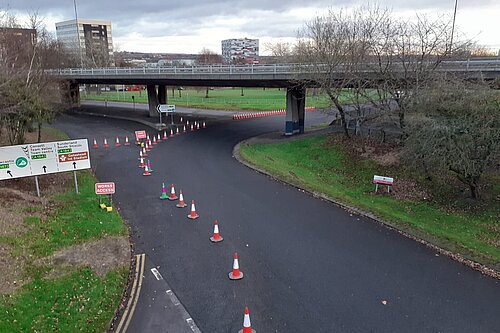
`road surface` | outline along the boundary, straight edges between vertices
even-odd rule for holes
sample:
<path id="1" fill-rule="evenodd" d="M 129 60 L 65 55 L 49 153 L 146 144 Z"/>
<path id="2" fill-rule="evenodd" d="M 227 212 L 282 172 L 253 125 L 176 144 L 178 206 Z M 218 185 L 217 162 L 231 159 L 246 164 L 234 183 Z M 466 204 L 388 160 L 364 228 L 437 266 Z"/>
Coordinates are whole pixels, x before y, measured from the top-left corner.
<path id="1" fill-rule="evenodd" d="M 100 181 L 115 181 L 117 185 L 116 202 L 122 215 L 130 226 L 137 253 L 145 253 L 148 258 L 143 289 L 128 332 L 178 332 L 168 313 L 166 289 L 174 293 L 202 332 L 237 332 L 242 326 L 244 306 L 249 305 L 253 329 L 261 332 L 495 332 L 500 328 L 500 286 L 498 281 L 472 270 L 366 218 L 354 215 L 328 202 L 323 201 L 260 174 L 238 163 L 232 156 L 233 146 L 242 140 L 258 134 L 283 129 L 284 115 L 239 121 L 225 120 L 209 122 L 207 129 L 181 135 L 163 142 L 150 153 L 153 175 L 145 178 L 138 166 L 138 148 L 126 147 L 93 150 L 91 155 L 93 168 Z M 148 128 L 128 121 L 64 115 L 57 120 L 56 126 L 73 137 L 113 141 L 115 136 L 132 135 L 134 130 Z M 187 219 L 188 208 L 179 209 L 171 202 L 159 200 L 162 182 L 168 185 L 174 183 L 177 191 L 182 190 L 186 201 L 196 200 L 196 208 L 201 217 L 194 221 Z M 232 255 L 237 250 L 241 267 L 246 277 L 239 281 L 230 281 L 227 275 L 232 266 Z M 216 244 L 210 242 L 214 219 L 218 219 L 224 242 Z M 328 117 L 318 112 L 308 112 L 305 125 L 327 121 Z M 157 280 L 149 270 L 156 267 L 163 280 Z"/>

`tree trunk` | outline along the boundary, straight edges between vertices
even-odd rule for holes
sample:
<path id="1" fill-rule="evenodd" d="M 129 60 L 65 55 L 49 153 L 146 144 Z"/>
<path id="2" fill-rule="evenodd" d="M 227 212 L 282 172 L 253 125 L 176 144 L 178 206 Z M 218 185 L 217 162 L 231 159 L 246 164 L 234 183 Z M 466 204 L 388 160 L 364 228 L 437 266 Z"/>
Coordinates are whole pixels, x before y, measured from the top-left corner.
<path id="1" fill-rule="evenodd" d="M 37 142 L 40 143 L 41 141 L 41 132 L 42 122 L 39 121 L 38 124 L 38 135 Z"/>
<path id="2" fill-rule="evenodd" d="M 335 105 L 340 114 L 344 131 L 345 136 L 348 138 L 350 138 L 349 132 L 348 131 L 346 119 L 345 115 L 345 111 L 340 103 L 336 97 L 329 93 L 329 95 L 331 99 Z M 329 124 L 330 125 L 334 124 L 333 123 L 333 122 Z"/>
<path id="3" fill-rule="evenodd" d="M 469 185 L 470 192 L 471 194 L 471 198 L 474 199 L 478 199 L 478 191 L 477 187 L 475 183 L 471 183 L 467 184 Z"/>
<path id="4" fill-rule="evenodd" d="M 401 130 L 404 132 L 405 126 L 405 114 L 404 110 L 401 109 L 401 106 L 398 113 L 399 117 L 399 122 Z"/>
<path id="5" fill-rule="evenodd" d="M 209 98 L 209 87 L 206 87 L 206 93 L 205 98 Z"/>

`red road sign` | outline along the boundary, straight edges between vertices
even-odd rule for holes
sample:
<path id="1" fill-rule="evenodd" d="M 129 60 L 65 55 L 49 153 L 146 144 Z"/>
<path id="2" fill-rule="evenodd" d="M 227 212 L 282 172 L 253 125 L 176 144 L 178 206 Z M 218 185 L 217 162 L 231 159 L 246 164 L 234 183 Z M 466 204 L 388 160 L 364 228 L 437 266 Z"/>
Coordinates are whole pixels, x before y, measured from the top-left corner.
<path id="1" fill-rule="evenodd" d="M 79 152 L 77 153 L 72 153 L 62 154 L 58 155 L 59 162 L 71 162 L 81 160 L 85 160 L 89 158 L 88 153 L 89 152 Z"/>
<path id="2" fill-rule="evenodd" d="M 136 140 L 145 139 L 146 139 L 147 135 L 145 130 L 141 130 L 139 131 L 135 131 Z"/>
<path id="3" fill-rule="evenodd" d="M 107 182 L 105 183 L 96 183 L 95 186 L 95 193 L 98 194 L 102 195 L 103 194 L 114 194 L 115 192 L 115 183 L 113 182 Z"/>

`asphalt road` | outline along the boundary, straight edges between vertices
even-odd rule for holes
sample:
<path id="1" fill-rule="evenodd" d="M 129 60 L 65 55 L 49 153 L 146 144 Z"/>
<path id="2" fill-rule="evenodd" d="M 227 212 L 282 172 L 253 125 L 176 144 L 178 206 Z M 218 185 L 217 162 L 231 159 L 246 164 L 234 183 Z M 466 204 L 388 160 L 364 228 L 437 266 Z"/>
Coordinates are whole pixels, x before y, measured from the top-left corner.
<path id="1" fill-rule="evenodd" d="M 233 146 L 241 140 L 261 133 L 283 129 L 285 117 L 277 116 L 241 121 L 210 122 L 207 129 L 181 135 L 159 145 L 149 154 L 154 172 L 150 178 L 142 176 L 137 162 L 138 148 L 128 147 L 92 150 L 93 167 L 100 180 L 117 182 L 116 201 L 123 216 L 131 227 L 137 252 L 146 254 L 203 332 L 237 332 L 242 326 L 244 306 L 249 305 L 253 328 L 260 332 L 498 332 L 500 325 L 500 284 L 495 280 L 470 269 L 368 219 L 350 214 L 342 209 L 257 173 L 238 163 L 232 156 Z M 114 136 L 130 135 L 142 127 L 130 122 L 77 116 L 62 116 L 55 124 L 72 136 L 113 140 Z M 175 332 L 159 320 L 165 317 L 161 306 L 151 306 L 153 295 L 141 295 L 129 332 Z M 186 200 L 196 199 L 196 209 L 201 217 L 195 221 L 187 220 L 188 208 L 178 210 L 173 203 L 159 200 L 161 182 L 175 183 L 177 191 L 182 189 Z M 239 252 L 240 266 L 246 277 L 239 281 L 230 281 L 227 276 L 232 266 L 233 251 Z M 218 219 L 223 242 L 215 245 L 210 242 L 214 219 Z M 308 112 L 305 125 L 327 120 L 320 112 Z"/>

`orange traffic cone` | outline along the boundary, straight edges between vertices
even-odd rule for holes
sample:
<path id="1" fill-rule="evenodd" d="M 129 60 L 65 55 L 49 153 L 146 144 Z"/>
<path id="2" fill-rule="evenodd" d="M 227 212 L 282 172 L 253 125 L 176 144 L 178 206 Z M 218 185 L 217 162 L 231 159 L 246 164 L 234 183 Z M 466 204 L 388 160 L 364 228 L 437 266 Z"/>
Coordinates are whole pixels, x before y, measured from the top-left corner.
<path id="1" fill-rule="evenodd" d="M 167 140 L 168 138 L 166 130 L 164 130 L 163 135 L 163 140 Z"/>
<path id="2" fill-rule="evenodd" d="M 174 184 L 171 184 L 171 190 L 169 198 L 169 200 L 174 201 L 172 200 L 176 200 L 179 198 L 176 195 L 175 191 Z"/>
<path id="3" fill-rule="evenodd" d="M 161 137 L 159 132 L 157 135 L 157 141 L 158 143 L 161 142 Z"/>
<path id="4" fill-rule="evenodd" d="M 183 121 L 183 117 L 180 118 L 180 123 L 184 122 Z"/>
<path id="5" fill-rule="evenodd" d="M 183 129 L 183 133 L 186 133 L 186 127 L 184 124 Z"/>
<path id="6" fill-rule="evenodd" d="M 140 163 L 139 166 L 140 168 L 144 168 L 145 166 L 144 160 L 142 156 L 140 159 Z"/>
<path id="7" fill-rule="evenodd" d="M 176 131 L 176 135 L 179 135 L 180 134 L 179 129 L 177 126 Z"/>
<path id="8" fill-rule="evenodd" d="M 187 120 L 186 122 L 186 126 L 187 124 L 189 127 L 190 122 L 189 124 L 189 120 Z"/>
<path id="9" fill-rule="evenodd" d="M 232 271 L 228 274 L 230 280 L 238 280 L 243 278 L 243 272 L 240 271 L 239 267 L 238 256 L 238 255 L 235 251 L 233 258 L 233 267 Z"/>
<path id="10" fill-rule="evenodd" d="M 192 123 L 190 126 L 190 130 L 193 131 L 194 131 L 194 128 Z"/>
<path id="11" fill-rule="evenodd" d="M 148 167 L 146 164 L 144 168 L 143 176 L 150 176 L 151 174 L 149 171 Z"/>
<path id="12" fill-rule="evenodd" d="M 126 136 L 124 145 L 127 146 L 131 145 L 130 144 L 128 136 Z"/>
<path id="13" fill-rule="evenodd" d="M 152 141 L 153 145 L 155 145 L 157 144 L 156 137 L 156 136 L 153 136 L 153 143 Z"/>
<path id="14" fill-rule="evenodd" d="M 96 148 L 97 150 L 98 146 L 96 139 L 94 138 L 93 144 L 93 148 Z"/>
<path id="15" fill-rule="evenodd" d="M 173 137 L 174 135 L 172 128 L 170 131 L 170 137 Z"/>
<path id="16" fill-rule="evenodd" d="M 150 144 L 149 146 L 148 142 L 146 142 L 145 147 L 146 152 L 149 152 L 151 149 Z"/>
<path id="17" fill-rule="evenodd" d="M 191 207 L 191 211 L 189 215 L 188 216 L 189 219 L 193 219 L 193 220 L 198 218 L 200 216 L 196 213 L 195 204 L 194 200 L 192 200 Z"/>
<path id="18" fill-rule="evenodd" d="M 104 145 L 103 143 L 104 148 L 108 148 L 109 146 L 109 145 L 106 138 L 104 140 Z"/>
<path id="19" fill-rule="evenodd" d="M 175 207 L 182 208 L 183 208 L 187 206 L 187 205 L 184 201 L 183 195 L 182 191 L 180 191 L 179 198 L 179 203 L 175 205 L 177 206 Z"/>
<path id="20" fill-rule="evenodd" d="M 243 325 L 243 329 L 238 332 L 239 333 L 256 333 L 256 331 L 251 328 L 251 324 L 250 319 L 248 307 L 245 307 L 245 311 Z"/>
<path id="21" fill-rule="evenodd" d="M 202 128 L 206 128 L 206 124 L 204 120 L 202 127 Z"/>
<path id="22" fill-rule="evenodd" d="M 142 150 L 143 157 L 147 157 L 148 156 L 147 153 L 146 149 L 147 148 L 143 147 Z"/>
<path id="23" fill-rule="evenodd" d="M 210 240 L 215 243 L 223 241 L 223 239 L 220 235 L 219 233 L 218 222 L 216 219 L 214 222 L 214 233 L 212 237 L 210 237 Z"/>
<path id="24" fill-rule="evenodd" d="M 139 160 L 144 157 L 143 154 L 142 150 L 140 150 L 139 156 L 138 160 Z"/>
<path id="25" fill-rule="evenodd" d="M 118 136 L 117 135 L 115 143 L 115 147 L 117 147 L 121 146 Z"/>
<path id="26" fill-rule="evenodd" d="M 200 125 L 198 122 L 196 128 L 198 130 L 200 129 Z"/>

